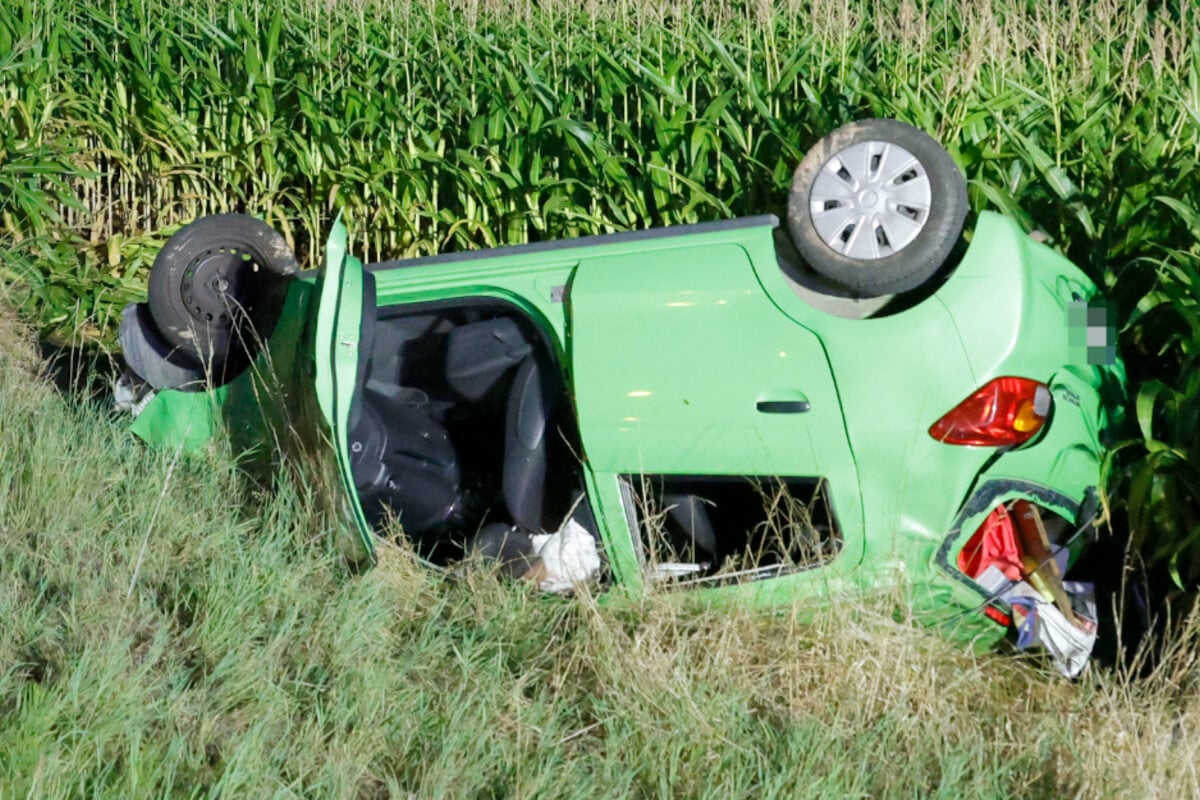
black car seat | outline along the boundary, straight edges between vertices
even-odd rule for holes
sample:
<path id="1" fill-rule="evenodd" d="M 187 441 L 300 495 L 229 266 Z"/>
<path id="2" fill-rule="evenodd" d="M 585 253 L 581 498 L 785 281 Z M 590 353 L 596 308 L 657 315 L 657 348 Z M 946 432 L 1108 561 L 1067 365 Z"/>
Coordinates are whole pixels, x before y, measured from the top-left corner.
<path id="1" fill-rule="evenodd" d="M 506 417 L 502 487 L 504 501 L 515 524 L 524 530 L 536 532 L 546 529 L 547 432 L 556 396 L 550 380 L 543 378 L 543 370 L 531 355 L 525 359 L 518 368 L 509 394 Z"/>
<path id="2" fill-rule="evenodd" d="M 441 532 L 455 525 L 462 510 L 460 465 L 445 427 L 427 411 L 420 392 L 398 390 L 385 393 L 369 389 L 377 317 L 373 274 L 366 273 L 356 390 L 351 409 L 349 443 L 352 476 L 365 515 L 373 526 L 378 525 L 389 511 L 397 514 L 407 536 L 416 539 Z"/>
<path id="3" fill-rule="evenodd" d="M 527 531 L 557 531 L 569 515 L 598 539 L 597 528 L 584 492 L 577 445 L 578 439 L 561 374 L 555 365 L 532 355 L 518 366 L 510 389 L 506 413 L 502 483 L 502 495 L 514 524 Z"/>
<path id="4" fill-rule="evenodd" d="M 668 511 L 668 519 L 695 547 L 704 553 L 711 556 L 717 554 L 717 539 L 713 524 L 703 499 L 693 494 L 664 494 L 663 501 Z M 693 556 L 699 559 L 700 553 Z"/>
<path id="5" fill-rule="evenodd" d="M 445 373 L 447 384 L 465 400 L 477 401 L 490 391 L 511 368 L 530 357 L 533 347 L 514 319 L 507 317 L 500 317 L 458 326 L 448 336 Z"/>

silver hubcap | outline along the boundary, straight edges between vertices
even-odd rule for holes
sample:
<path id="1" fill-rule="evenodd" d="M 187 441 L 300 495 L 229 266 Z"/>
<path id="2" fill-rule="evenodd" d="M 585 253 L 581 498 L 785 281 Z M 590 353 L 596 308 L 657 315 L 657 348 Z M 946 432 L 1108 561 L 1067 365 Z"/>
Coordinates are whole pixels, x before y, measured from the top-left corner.
<path id="1" fill-rule="evenodd" d="M 931 203 L 931 185 L 925 168 L 913 154 L 896 144 L 878 141 L 869 141 L 853 145 L 835 155 L 820 169 L 810 195 L 810 214 L 817 233 L 833 250 L 855 259 L 872 260 L 892 255 L 910 244 L 926 225 Z"/>

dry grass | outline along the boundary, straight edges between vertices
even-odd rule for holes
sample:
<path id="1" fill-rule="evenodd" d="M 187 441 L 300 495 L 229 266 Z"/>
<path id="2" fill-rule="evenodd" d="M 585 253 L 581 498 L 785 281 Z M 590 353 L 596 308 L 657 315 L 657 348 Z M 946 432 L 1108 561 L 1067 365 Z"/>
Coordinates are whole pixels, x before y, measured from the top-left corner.
<path id="1" fill-rule="evenodd" d="M 42 328 L 70 327 L 80 315 L 111 324 L 121 304 L 140 295 L 152 256 L 172 227 L 201 213 L 243 206 L 265 215 L 305 249 L 340 205 L 356 220 L 356 253 L 371 258 L 757 212 L 777 206 L 798 149 L 849 116 L 903 117 L 950 141 L 973 183 L 973 200 L 1042 227 L 1120 303 L 1125 350 L 1179 392 L 1150 395 L 1146 407 L 1174 403 L 1145 426 L 1171 448 L 1195 455 L 1194 371 L 1183 357 L 1195 304 L 1198 127 L 1196 6 L 1152 17 L 1150 2 L 1059 0 L 1016 7 L 1000 0 L 751 2 L 454 0 L 304 0 L 296 13 L 255 2 L 131 4 L 19 0 L 0 9 L 14 45 L 0 53 L 0 272 L 39 313 Z M 164 477 L 170 459 L 140 449 L 110 414 L 33 388 L 37 352 L 27 331 L 0 313 L 0 797 L 215 795 L 234 796 L 375 796 L 1200 797 L 1197 620 L 1190 620 L 1149 677 L 1097 669 L 1069 684 L 1032 659 L 973 655 L 880 609 L 831 610 L 808 625 L 787 614 L 690 608 L 675 595 L 621 604 L 546 599 L 476 572 L 449 582 L 421 570 L 404 548 L 382 548 L 380 567 L 356 578 L 328 542 L 339 523 L 314 498 L 337 487 L 325 464 L 279 476 L 271 493 L 245 481 L 220 448 Z M 1189 531 L 1191 459 L 1145 464 L 1162 491 L 1139 516 L 1147 553 L 1164 549 L 1155 532 Z M 274 50 L 266 37 L 276 16 L 287 21 Z M 471 120 L 498 117 L 473 143 Z M 125 597 L 144 541 L 146 554 L 131 596 Z M 723 114 L 706 113 L 729 91 Z"/>
<path id="2" fill-rule="evenodd" d="M 844 797 L 1200 797 L 1195 767 L 1200 738 L 1195 619 L 1147 679 L 1097 668 L 1069 684 L 1036 659 L 974 653 L 895 615 L 896 601 L 860 608 L 759 610 L 698 608 L 679 591 L 636 598 L 552 598 L 472 568 L 447 577 L 424 570 L 405 546 L 382 545 L 378 567 L 357 577 L 331 544 L 336 528 L 317 510 L 301 473 L 282 472 L 270 493 L 243 479 L 220 447 L 194 460 L 142 450 L 107 411 L 36 392 L 6 358 L 0 365 L 0 584 L 0 794 L 4 797 L 223 795 L 233 796 Z"/>
<path id="3" fill-rule="evenodd" d="M 1138 670 L 1147 668 L 1140 660 L 1131 668 L 1095 676 L 1086 706 L 1074 708 L 1069 719 L 1077 726 L 1072 748 L 1058 755 L 1057 769 L 1079 788 L 1079 796 L 1168 797 L 1200 798 L 1200 616 L 1191 615 L 1149 674 L 1138 678 Z"/>
<path id="4" fill-rule="evenodd" d="M 0 292 L 0 359 L 6 362 L 16 374 L 32 378 L 41 372 L 41 361 L 32 329 L 18 320 L 11 304 L 7 302 L 3 292 Z"/>

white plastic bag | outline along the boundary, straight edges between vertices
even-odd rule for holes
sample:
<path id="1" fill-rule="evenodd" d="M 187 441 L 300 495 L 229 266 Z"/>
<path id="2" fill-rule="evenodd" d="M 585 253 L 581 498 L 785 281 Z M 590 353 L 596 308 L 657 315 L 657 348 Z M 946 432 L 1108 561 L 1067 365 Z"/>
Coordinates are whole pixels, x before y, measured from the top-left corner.
<path id="1" fill-rule="evenodd" d="M 594 538 L 586 529 L 572 518 L 553 534 L 539 534 L 531 537 L 535 550 L 544 568 L 544 575 L 538 587 L 543 591 L 554 593 L 569 591 L 577 584 L 589 581 L 599 573 L 600 561 Z"/>

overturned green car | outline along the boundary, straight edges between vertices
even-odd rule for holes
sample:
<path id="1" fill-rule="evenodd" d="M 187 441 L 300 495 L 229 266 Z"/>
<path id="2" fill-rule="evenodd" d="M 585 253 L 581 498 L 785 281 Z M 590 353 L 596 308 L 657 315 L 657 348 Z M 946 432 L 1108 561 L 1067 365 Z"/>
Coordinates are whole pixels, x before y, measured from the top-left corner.
<path id="1" fill-rule="evenodd" d="M 176 233 L 155 262 L 149 303 L 127 307 L 121 333 L 129 373 L 120 389 L 137 414 L 133 430 L 150 444 L 193 448 L 220 426 L 269 451 L 271 408 L 313 393 L 366 554 L 394 523 L 430 565 L 448 567 L 477 552 L 555 589 L 584 580 L 632 587 L 661 584 L 704 593 L 714 602 L 795 603 L 904 587 L 915 614 L 988 646 L 1004 637 L 1047 646 L 1068 675 L 1080 670 L 1095 637 L 1094 604 L 1064 574 L 1093 536 L 1101 459 L 1124 402 L 1123 373 L 1096 288 L 1080 270 L 999 214 L 981 213 L 966 248 L 960 239 L 968 204 L 963 176 L 937 142 L 900 122 L 868 120 L 836 130 L 816 145 L 796 171 L 786 222 L 765 216 L 364 265 L 348 252 L 346 228 L 334 224 L 321 273 L 300 273 L 280 237 L 259 221 L 235 215 L 204 218 Z M 267 370 L 284 389 L 265 392 Z"/>

